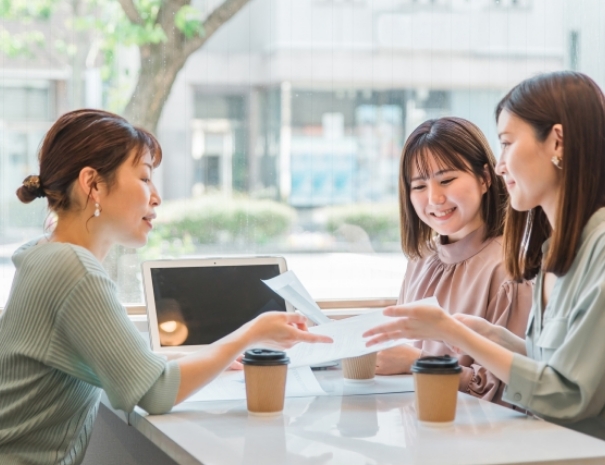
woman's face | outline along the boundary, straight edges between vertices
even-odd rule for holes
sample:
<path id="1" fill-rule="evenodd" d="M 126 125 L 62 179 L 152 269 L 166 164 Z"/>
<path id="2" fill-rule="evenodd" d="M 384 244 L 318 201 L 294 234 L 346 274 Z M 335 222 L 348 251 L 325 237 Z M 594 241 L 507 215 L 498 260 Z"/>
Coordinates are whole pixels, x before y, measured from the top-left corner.
<path id="1" fill-rule="evenodd" d="M 153 170 L 153 161 L 148 149 L 134 164 L 135 150 L 117 170 L 114 183 L 109 190 L 103 189 L 99 201 L 101 212 L 99 219 L 105 236 L 113 242 L 130 247 L 139 247 L 146 244 L 148 234 L 152 228 L 152 222 L 156 215 L 154 209 L 161 204 L 161 199 L 151 179 Z"/>
<path id="2" fill-rule="evenodd" d="M 417 168 L 413 168 L 410 190 L 410 200 L 419 218 L 440 235 L 447 236 L 450 243 L 458 241 L 484 224 L 481 214 L 481 205 L 483 194 L 488 190 L 488 183 L 483 179 L 478 179 L 474 174 L 464 171 L 440 168 L 433 156 L 429 154 L 428 159 L 429 174 L 427 178 L 422 177 Z"/>
<path id="3" fill-rule="evenodd" d="M 502 149 L 501 156 L 496 168 L 497 173 L 503 176 L 510 196 L 510 201 L 513 208 L 519 211 L 527 211 L 537 206 L 542 206 L 552 223 L 551 215 L 555 213 L 558 191 L 560 182 L 558 170 L 551 161 L 553 156 L 562 157 L 562 130 L 561 125 L 555 125 L 550 134 L 544 142 L 540 142 L 536 137 L 533 127 L 509 111 L 503 110 L 498 119 L 498 131 Z"/>

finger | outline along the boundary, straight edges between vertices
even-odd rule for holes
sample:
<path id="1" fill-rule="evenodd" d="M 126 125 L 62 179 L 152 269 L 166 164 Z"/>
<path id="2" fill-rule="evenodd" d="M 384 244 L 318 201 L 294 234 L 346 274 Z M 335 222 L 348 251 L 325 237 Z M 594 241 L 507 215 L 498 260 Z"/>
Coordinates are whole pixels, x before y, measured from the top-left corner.
<path id="1" fill-rule="evenodd" d="M 286 317 L 286 322 L 290 324 L 297 325 L 306 325 L 307 321 L 307 318 L 303 315 L 299 313 L 285 313 Z"/>
<path id="2" fill-rule="evenodd" d="M 298 335 L 297 339 L 302 342 L 317 343 L 331 343 L 334 341 L 330 337 L 323 335 L 306 332 L 301 331 Z"/>
<path id="3" fill-rule="evenodd" d="M 403 305 L 394 305 L 396 306 L 391 306 L 387 307 L 383 310 L 383 314 L 386 316 L 402 317 L 409 316 L 409 313 L 411 309 L 412 311 L 412 307 L 407 306 Z"/>
<path id="4" fill-rule="evenodd" d="M 363 333 L 361 337 L 367 337 L 382 333 L 387 332 L 398 330 L 405 329 L 405 319 L 397 319 L 397 320 L 377 326 Z"/>
<path id="5" fill-rule="evenodd" d="M 389 332 L 385 332 L 378 335 L 366 342 L 366 347 L 370 347 L 379 343 L 403 338 L 405 336 L 399 331 L 393 331 Z"/>
<path id="6" fill-rule="evenodd" d="M 236 371 L 243 370 L 243 364 L 238 361 L 233 361 L 229 367 L 230 370 L 234 370 Z"/>

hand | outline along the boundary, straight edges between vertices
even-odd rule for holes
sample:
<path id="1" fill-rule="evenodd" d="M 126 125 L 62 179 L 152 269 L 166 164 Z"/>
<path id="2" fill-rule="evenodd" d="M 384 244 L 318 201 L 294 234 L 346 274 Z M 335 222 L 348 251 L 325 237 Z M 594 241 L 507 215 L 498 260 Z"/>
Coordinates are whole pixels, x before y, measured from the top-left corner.
<path id="1" fill-rule="evenodd" d="M 407 345 L 403 345 L 377 352 L 376 374 L 381 375 L 394 375 L 398 374 L 409 373 L 412 364 L 421 354 L 421 350 L 417 348 Z"/>
<path id="2" fill-rule="evenodd" d="M 289 348 L 298 342 L 319 343 L 317 342 L 330 343 L 334 341 L 329 337 L 308 332 L 307 323 L 307 319 L 302 315 L 294 313 L 278 312 L 267 312 L 260 315 L 250 322 L 249 330 L 251 338 L 250 345 L 261 344 L 267 346 L 276 346 L 280 348 Z"/>
<path id="3" fill-rule="evenodd" d="M 241 362 L 242 360 L 244 355 L 240 354 L 230 365 L 227 369 L 236 371 L 243 370 L 243 365 Z"/>
<path id="4" fill-rule="evenodd" d="M 476 316 L 469 315 L 463 314 L 453 314 L 452 318 L 462 323 L 469 328 L 479 334 L 491 340 L 495 339 L 494 338 L 494 330 L 495 326 L 483 318 Z"/>
<path id="5" fill-rule="evenodd" d="M 388 307 L 383 311 L 383 315 L 395 317 L 392 322 L 383 324 L 364 332 L 363 337 L 367 337 L 374 336 L 366 344 L 368 347 L 382 342 L 404 338 L 415 340 L 445 340 L 449 332 L 449 326 L 456 321 L 449 314 L 439 307 L 423 305 L 417 306 L 400 305 Z"/>

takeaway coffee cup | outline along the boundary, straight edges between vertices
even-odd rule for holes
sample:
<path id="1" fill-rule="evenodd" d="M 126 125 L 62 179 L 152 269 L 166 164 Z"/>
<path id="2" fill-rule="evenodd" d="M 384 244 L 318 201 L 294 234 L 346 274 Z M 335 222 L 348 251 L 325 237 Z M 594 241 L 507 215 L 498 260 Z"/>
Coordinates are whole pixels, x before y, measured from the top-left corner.
<path id="1" fill-rule="evenodd" d="M 343 377 L 347 380 L 370 380 L 374 378 L 375 374 L 377 352 L 372 353 L 360 356 L 342 359 L 342 365 Z"/>
<path id="2" fill-rule="evenodd" d="M 416 360 L 412 366 L 411 370 L 414 376 L 416 408 L 419 421 L 423 424 L 434 426 L 444 426 L 452 424 L 455 418 L 459 378 L 462 370 L 456 358 L 447 355 L 445 356 L 437 356 L 423 357 Z"/>
<path id="3" fill-rule="evenodd" d="M 245 352 L 243 360 L 248 412 L 253 415 L 264 416 L 278 415 L 283 411 L 287 370 L 289 359 L 284 352 L 266 349 L 252 349 Z"/>

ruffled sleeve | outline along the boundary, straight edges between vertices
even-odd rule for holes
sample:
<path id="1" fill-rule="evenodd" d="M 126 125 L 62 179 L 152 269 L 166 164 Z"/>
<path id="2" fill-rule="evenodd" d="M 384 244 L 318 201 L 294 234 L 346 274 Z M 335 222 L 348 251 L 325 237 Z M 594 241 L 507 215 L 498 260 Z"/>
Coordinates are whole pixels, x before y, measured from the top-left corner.
<path id="1" fill-rule="evenodd" d="M 485 318 L 491 323 L 505 327 L 520 337 L 524 336 L 526 326 L 531 305 L 533 283 L 529 282 L 516 283 L 512 281 L 506 281 L 502 285 L 494 298 L 489 303 Z M 460 381 L 459 390 L 486 400 L 493 400 L 500 391 L 499 399 L 504 388 L 500 380 L 482 366 L 477 364 L 469 356 L 461 356 L 461 362 L 464 366 Z"/>

